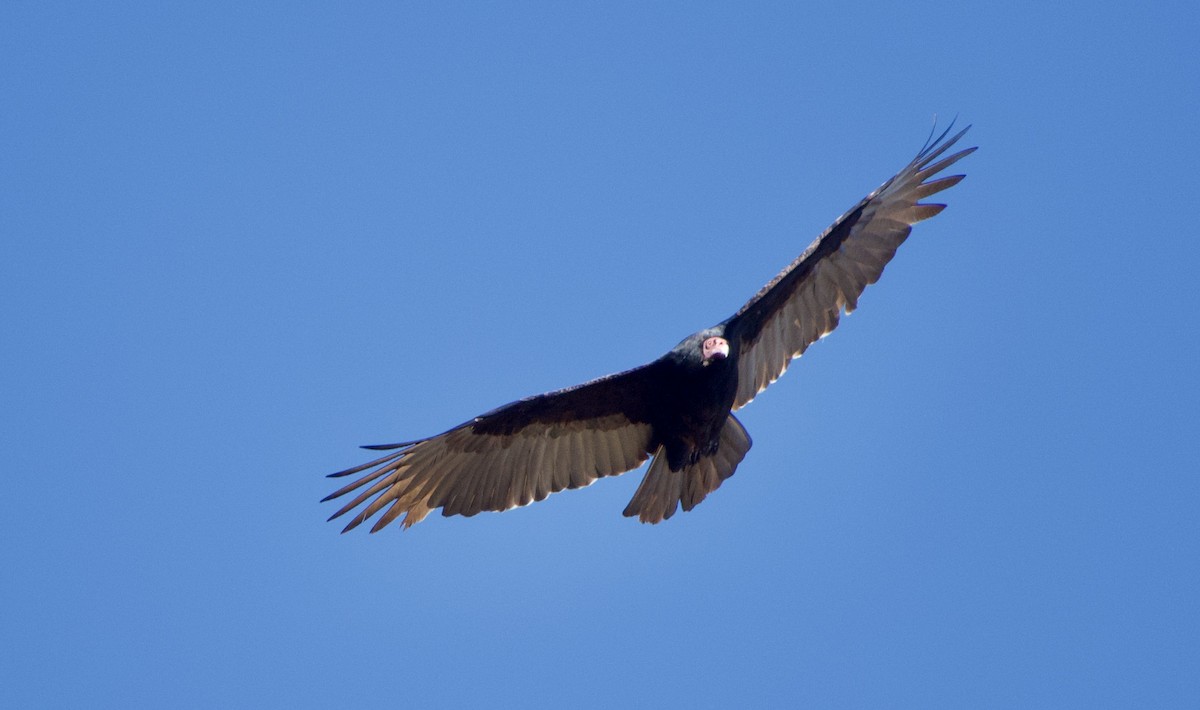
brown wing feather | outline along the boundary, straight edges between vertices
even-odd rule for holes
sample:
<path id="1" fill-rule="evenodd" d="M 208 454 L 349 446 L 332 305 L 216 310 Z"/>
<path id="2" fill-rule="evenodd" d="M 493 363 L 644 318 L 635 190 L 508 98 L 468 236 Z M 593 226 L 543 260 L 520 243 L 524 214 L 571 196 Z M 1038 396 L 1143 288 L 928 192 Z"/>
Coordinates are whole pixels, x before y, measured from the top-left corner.
<path id="1" fill-rule="evenodd" d="M 483 415 L 439 435 L 422 440 L 394 445 L 394 453 L 333 475 L 342 476 L 374 469 L 324 499 L 328 501 L 362 488 L 361 492 L 330 517 L 330 521 L 366 504 L 350 520 L 343 532 L 350 530 L 383 511 L 370 532 L 376 532 L 401 516 L 405 528 L 419 522 L 432 510 L 442 508 L 442 515 L 473 515 L 483 511 L 502 511 L 543 499 L 553 492 L 589 485 L 597 479 L 637 468 L 648 458 L 652 443 L 651 412 L 655 363 L 573 387 L 520 400 Z"/>
<path id="2" fill-rule="evenodd" d="M 739 382 L 734 408 L 741 408 L 784 373 L 792 359 L 801 355 L 809 345 L 836 328 L 841 312 L 852 313 L 864 288 L 877 280 L 901 243 L 909 236 L 912 224 L 934 216 L 946 207 L 942 204 L 919 204 L 919 200 L 956 185 L 964 175 L 930 179 L 976 149 L 971 147 L 933 163 L 965 134 L 969 127 L 946 140 L 949 129 L 926 147 L 905 168 L 836 221 L 795 260 L 725 323 L 727 335 L 739 339 Z"/>

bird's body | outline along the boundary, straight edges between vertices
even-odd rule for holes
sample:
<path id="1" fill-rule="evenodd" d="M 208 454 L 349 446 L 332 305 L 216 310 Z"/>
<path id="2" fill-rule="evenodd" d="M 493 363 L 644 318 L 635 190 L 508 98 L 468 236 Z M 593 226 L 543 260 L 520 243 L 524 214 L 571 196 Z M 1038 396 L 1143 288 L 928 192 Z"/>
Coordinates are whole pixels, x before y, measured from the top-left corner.
<path id="1" fill-rule="evenodd" d="M 966 149 L 934 163 L 966 130 L 946 140 L 947 132 L 925 147 L 907 167 L 840 218 L 737 313 L 716 326 L 691 335 L 659 359 L 645 365 L 570 388 L 533 396 L 501 407 L 428 439 L 369 448 L 392 451 L 381 459 L 332 475 L 343 476 L 370 470 L 366 475 L 327 497 L 327 501 L 363 487 L 359 494 L 330 518 L 336 518 L 370 501 L 344 528 L 350 530 L 384 509 L 371 531 L 375 532 L 403 514 L 403 525 L 410 526 L 438 507 L 445 516 L 504 510 L 539 500 L 558 490 L 588 485 L 597 479 L 634 469 L 652 455 L 654 460 L 624 514 L 651 523 L 669 518 L 680 505 L 688 511 L 733 474 L 751 446 L 751 439 L 733 413 L 782 374 L 792 359 L 836 326 L 841 313 L 853 311 L 865 286 L 875 281 L 916 222 L 939 213 L 944 205 L 918 203 L 920 199 L 955 185 L 963 176 L 931 178 L 975 149 Z"/>
<path id="2" fill-rule="evenodd" d="M 703 350 L 694 340 L 718 337 L 707 331 L 701 334 L 690 336 L 657 362 L 659 373 L 655 383 L 658 390 L 653 400 L 658 405 L 652 421 L 655 437 L 651 444 L 663 445 L 665 457 L 674 470 L 716 452 L 721 431 L 731 411 L 737 387 L 736 355 L 730 354 L 707 360 L 697 360 L 690 355 Z"/>

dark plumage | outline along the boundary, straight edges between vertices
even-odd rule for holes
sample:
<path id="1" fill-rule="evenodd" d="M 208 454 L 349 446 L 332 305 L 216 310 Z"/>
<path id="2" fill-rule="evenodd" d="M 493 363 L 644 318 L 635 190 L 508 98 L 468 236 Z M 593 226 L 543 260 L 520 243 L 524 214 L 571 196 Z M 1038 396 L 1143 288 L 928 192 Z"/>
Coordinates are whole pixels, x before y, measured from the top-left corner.
<path id="1" fill-rule="evenodd" d="M 444 516 L 504 510 L 544 499 L 548 494 L 637 468 L 653 454 L 653 462 L 624 513 L 654 524 L 672 516 L 679 505 L 689 511 L 732 475 L 751 446 L 751 439 L 733 413 L 784 373 L 791 359 L 836 327 L 841 312 L 851 313 L 866 286 L 876 281 L 915 223 L 938 214 L 946 205 L 918 202 L 958 183 L 964 176 L 933 177 L 976 149 L 970 147 L 938 160 L 967 130 L 946 139 L 950 129 L 924 147 L 908 166 L 849 210 L 734 315 L 715 326 L 689 336 L 662 357 L 646 365 L 580 385 L 515 401 L 427 439 L 369 448 L 391 451 L 386 456 L 331 476 L 370 472 L 323 499 L 329 500 L 363 488 L 331 520 L 367 504 L 352 516 L 343 533 L 383 511 L 371 529 L 373 533 L 400 517 L 407 528 L 440 507 Z"/>

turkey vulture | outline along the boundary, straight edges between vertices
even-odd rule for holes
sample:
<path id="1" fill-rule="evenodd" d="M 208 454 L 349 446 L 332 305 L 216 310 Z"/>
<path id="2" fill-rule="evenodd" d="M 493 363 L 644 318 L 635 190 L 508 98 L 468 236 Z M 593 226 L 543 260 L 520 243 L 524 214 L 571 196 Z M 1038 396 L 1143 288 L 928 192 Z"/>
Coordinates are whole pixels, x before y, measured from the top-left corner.
<path id="1" fill-rule="evenodd" d="M 343 533 L 384 511 L 370 530 L 374 533 L 400 517 L 406 528 L 440 507 L 443 516 L 502 511 L 546 498 L 549 494 L 635 469 L 652 456 L 652 463 L 623 514 L 653 524 L 671 517 L 680 505 L 689 511 L 731 476 L 751 446 L 751 438 L 733 413 L 783 374 L 792 359 L 837 326 L 841 312 L 851 313 L 866 286 L 876 281 L 915 223 L 940 213 L 946 205 L 918 202 L 957 184 L 964 176 L 934 177 L 976 149 L 971 147 L 941 158 L 966 132 L 967 128 L 947 139 L 950 128 L 926 145 L 906 167 L 838 219 L 797 258 L 726 321 L 691 335 L 650 364 L 571 387 L 512 402 L 430 438 L 364 448 L 390 451 L 385 456 L 330 476 L 334 478 L 370 471 L 327 497 L 322 502 L 364 489 L 330 517 L 330 521 L 368 503 L 351 517 Z"/>

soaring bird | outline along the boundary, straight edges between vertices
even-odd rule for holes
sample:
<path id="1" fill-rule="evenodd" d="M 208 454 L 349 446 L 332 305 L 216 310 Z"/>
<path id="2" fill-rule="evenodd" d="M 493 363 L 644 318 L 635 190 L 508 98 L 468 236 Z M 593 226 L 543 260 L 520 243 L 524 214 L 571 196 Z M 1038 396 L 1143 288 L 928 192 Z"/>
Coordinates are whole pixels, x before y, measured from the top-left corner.
<path id="1" fill-rule="evenodd" d="M 623 514 L 654 524 L 671 517 L 680 505 L 689 511 L 732 475 L 751 447 L 751 437 L 733 413 L 782 375 L 792 360 L 837 326 L 840 314 L 853 312 L 866 285 L 876 282 L 915 223 L 939 214 L 946 205 L 918 202 L 957 184 L 964 175 L 936 176 L 973 151 L 973 147 L 942 157 L 970 127 L 948 138 L 950 128 L 926 144 L 906 167 L 846 212 L 731 317 L 685 338 L 662 357 L 642 366 L 579 385 L 514 401 L 429 438 L 364 448 L 390 451 L 382 458 L 333 474 L 333 478 L 368 472 L 325 498 L 322 502 L 364 489 L 330 517 L 330 521 L 357 509 L 342 532 L 350 531 L 383 510 L 371 529 L 373 533 L 398 519 L 408 528 L 437 508 L 446 516 L 505 510 L 542 500 L 554 492 L 586 486 L 598 479 L 635 469 L 652 456 L 652 463 Z"/>

